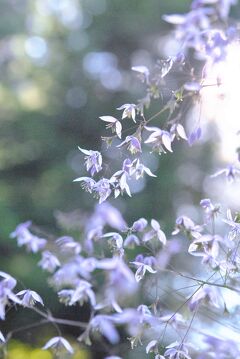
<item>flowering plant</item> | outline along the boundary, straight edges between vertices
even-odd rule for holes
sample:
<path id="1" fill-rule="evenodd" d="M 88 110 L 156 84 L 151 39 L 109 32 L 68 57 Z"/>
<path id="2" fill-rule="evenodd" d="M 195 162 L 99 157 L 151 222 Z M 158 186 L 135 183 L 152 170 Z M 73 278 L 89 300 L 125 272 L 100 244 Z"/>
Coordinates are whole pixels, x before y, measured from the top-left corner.
<path id="1" fill-rule="evenodd" d="M 23 307 L 38 313 L 42 320 L 38 324 L 52 323 L 58 334 L 46 342 L 42 349 L 52 349 L 57 355 L 63 351 L 73 354 L 74 350 L 70 342 L 63 336 L 59 326 L 64 325 L 78 328 L 79 334 L 77 340 L 87 346 L 91 346 L 99 337 L 103 338 L 103 351 L 106 359 L 123 358 L 125 347 L 122 343 L 127 336 L 132 351 L 142 347 L 147 355 L 156 359 L 225 358 L 240 358 L 240 349 L 234 315 L 238 313 L 239 287 L 239 273 L 240 215 L 228 209 L 225 214 L 221 206 L 212 202 L 209 198 L 202 199 L 200 205 L 204 219 L 197 224 L 184 214 L 177 218 L 172 236 L 165 234 L 158 219 L 135 218 L 134 223 L 127 224 L 120 212 L 107 201 L 110 197 L 132 196 L 133 180 L 137 181 L 146 176 L 157 177 L 144 161 L 144 155 L 149 148 L 151 153 L 165 155 L 174 152 L 176 140 L 187 141 L 191 147 L 203 136 L 201 112 L 188 131 L 185 115 L 187 105 L 202 107 L 207 88 L 223 89 L 225 80 L 221 71 L 232 48 L 239 46 L 238 25 L 228 19 L 231 6 L 236 4 L 236 0 L 193 0 L 190 10 L 187 14 L 164 15 L 163 20 L 176 26 L 175 35 L 182 47 L 176 54 L 160 61 L 151 72 L 146 66 L 136 66 L 132 69 L 146 86 L 146 95 L 135 104 L 124 104 L 117 108 L 118 116 L 105 115 L 100 117 L 112 134 L 102 139 L 107 148 L 114 147 L 124 155 L 123 161 L 113 164 L 113 172 L 109 177 L 104 171 L 104 157 L 100 151 L 78 148 L 84 155 L 85 167 L 91 176 L 84 175 L 74 180 L 81 183 L 81 187 L 100 202 L 84 224 L 84 238 L 81 243 L 67 235 L 52 241 L 40 237 L 30 221 L 18 225 L 11 235 L 20 246 L 25 246 L 28 252 L 41 253 L 40 267 L 49 274 L 49 283 L 58 294 L 59 302 L 67 306 L 82 306 L 86 302 L 90 309 L 88 321 L 82 321 L 55 317 L 45 305 L 42 296 L 30 289 L 16 290 L 17 280 L 8 274 L 0 271 L 0 320 L 7 320 L 9 309 Z M 239 176 L 240 170 L 237 166 L 231 164 L 213 175 L 211 179 L 224 174 L 232 183 Z M 183 78 L 167 97 L 162 94 L 168 80 L 173 73 L 184 74 Z M 8 333 L 0 333 L 0 348 L 4 353 L 8 342 L 15 334 L 14 330 Z M 161 98 L 161 109 L 155 114 L 147 118 L 147 110 L 153 101 Z M 184 256 L 184 261 L 192 263 L 191 267 L 180 264 L 180 256 Z M 165 122 L 159 128 L 159 118 L 164 114 Z M 183 238 L 188 238 L 187 249 Z M 225 329 L 225 336 L 221 330 L 222 325 Z M 193 269 L 196 265 L 198 273 Z"/>

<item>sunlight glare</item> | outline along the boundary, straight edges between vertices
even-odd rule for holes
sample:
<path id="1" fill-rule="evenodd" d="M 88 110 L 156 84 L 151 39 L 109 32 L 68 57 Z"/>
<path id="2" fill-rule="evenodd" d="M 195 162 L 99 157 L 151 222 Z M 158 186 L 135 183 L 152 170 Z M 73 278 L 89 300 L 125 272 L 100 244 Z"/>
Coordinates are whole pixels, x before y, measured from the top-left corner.
<path id="1" fill-rule="evenodd" d="M 203 114 L 206 119 L 215 121 L 216 124 L 219 131 L 220 147 L 220 155 L 223 160 L 229 162 L 235 161 L 236 157 L 236 150 L 240 145 L 239 141 L 240 135 L 238 135 L 240 128 L 239 124 L 240 110 L 240 97 L 239 93 L 240 77 L 240 42 L 235 42 L 227 47 L 227 54 L 225 60 L 212 64 L 207 64 L 205 70 L 206 76 L 202 84 L 204 87 L 201 91 L 202 98 Z"/>

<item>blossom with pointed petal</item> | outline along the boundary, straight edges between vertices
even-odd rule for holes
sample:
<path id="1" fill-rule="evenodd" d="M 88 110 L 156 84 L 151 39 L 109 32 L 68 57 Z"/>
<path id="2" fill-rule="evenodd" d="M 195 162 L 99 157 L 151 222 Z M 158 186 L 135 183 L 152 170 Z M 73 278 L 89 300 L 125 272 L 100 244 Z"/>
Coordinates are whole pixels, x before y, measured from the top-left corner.
<path id="1" fill-rule="evenodd" d="M 152 219 L 151 222 L 151 224 L 152 230 L 146 233 L 143 237 L 143 242 L 147 242 L 155 237 L 157 237 L 160 242 L 164 245 L 166 244 L 166 237 L 159 224 L 156 220 Z"/>
<path id="2" fill-rule="evenodd" d="M 145 66 L 136 66 L 132 67 L 132 70 L 138 73 L 142 81 L 147 83 L 148 85 L 149 81 L 149 77 L 150 73 L 148 68 Z"/>
<path id="3" fill-rule="evenodd" d="M 85 163 L 87 171 L 90 171 L 91 176 L 94 176 L 94 174 L 100 172 L 102 169 L 102 156 L 100 152 L 98 151 L 88 150 L 78 147 L 78 148 L 81 152 L 85 154 Z"/>
<path id="4" fill-rule="evenodd" d="M 122 115 L 122 119 L 127 118 L 132 118 L 132 119 L 136 124 L 136 105 L 134 104 L 125 104 L 117 108 L 117 110 L 124 110 Z"/>
<path id="5" fill-rule="evenodd" d="M 166 153 L 165 149 L 169 151 L 169 152 L 173 152 L 171 147 L 172 137 L 170 133 L 167 131 L 159 129 L 161 128 L 155 127 L 151 127 L 145 126 L 144 128 L 148 131 L 152 132 L 150 136 L 145 140 L 145 143 L 154 145 L 153 146 L 153 150 L 157 150 L 159 153 L 160 154 L 161 152 Z"/>
<path id="6" fill-rule="evenodd" d="M 148 176 L 154 177 L 158 177 L 157 176 L 153 174 L 149 168 L 145 166 L 141 163 L 140 162 L 138 158 L 135 165 L 135 173 L 134 171 L 137 181 L 140 178 L 142 178 L 145 172 Z"/>
<path id="7" fill-rule="evenodd" d="M 42 254 L 42 258 L 38 263 L 38 264 L 42 269 L 47 271 L 51 273 L 55 271 L 55 269 L 61 265 L 60 262 L 56 256 L 49 251 L 43 251 Z"/>
<path id="8" fill-rule="evenodd" d="M 72 181 L 75 182 L 81 182 L 81 187 L 87 192 L 92 193 L 95 185 L 96 183 L 96 181 L 89 177 L 79 177 Z"/>
<path id="9" fill-rule="evenodd" d="M 122 125 L 119 120 L 112 116 L 101 116 L 100 118 L 101 120 L 110 123 L 106 126 L 107 130 L 109 128 L 111 128 L 113 133 L 116 133 L 119 138 L 121 139 Z"/>
<path id="10" fill-rule="evenodd" d="M 153 274 L 155 274 L 157 271 L 153 269 L 150 265 L 145 264 L 141 262 L 136 261 L 130 262 L 131 263 L 137 267 L 137 270 L 135 274 L 135 278 L 138 283 L 144 276 L 146 272 L 147 271 Z"/>
<path id="11" fill-rule="evenodd" d="M 58 336 L 50 339 L 42 348 L 43 350 L 47 350 L 52 348 L 56 350 L 59 350 L 64 349 L 71 354 L 75 353 L 72 347 L 68 341 L 64 338 L 60 336 Z"/>
<path id="12" fill-rule="evenodd" d="M 233 165 L 228 165 L 227 167 L 223 169 L 218 171 L 212 175 L 210 176 L 213 178 L 217 177 L 221 175 L 225 175 L 227 179 L 229 182 L 233 182 L 236 178 L 240 176 L 240 169 L 239 169 Z"/>
<path id="13" fill-rule="evenodd" d="M 141 144 L 138 138 L 134 136 L 130 135 L 132 136 L 127 136 L 123 142 L 120 142 L 122 143 L 116 146 L 116 147 L 120 148 L 126 145 L 128 150 L 132 153 L 130 154 L 135 154 L 139 152 L 142 152 L 141 148 Z"/>
<path id="14" fill-rule="evenodd" d="M 29 290 L 23 290 L 17 293 L 16 295 L 20 297 L 22 297 L 21 302 L 21 304 L 25 307 L 32 307 L 34 306 L 36 302 L 41 304 L 43 307 L 44 305 L 43 301 L 39 294 L 34 291 L 27 289 Z"/>

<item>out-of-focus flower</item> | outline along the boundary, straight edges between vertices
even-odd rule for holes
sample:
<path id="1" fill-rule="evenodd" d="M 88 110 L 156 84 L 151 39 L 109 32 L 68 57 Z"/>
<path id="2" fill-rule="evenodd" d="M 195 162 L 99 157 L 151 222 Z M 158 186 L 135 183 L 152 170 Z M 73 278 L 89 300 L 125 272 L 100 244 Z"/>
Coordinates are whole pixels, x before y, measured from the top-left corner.
<path id="1" fill-rule="evenodd" d="M 150 73 L 148 68 L 145 66 L 135 66 L 131 68 L 133 69 L 132 70 L 138 73 L 139 74 L 142 81 L 147 83 L 148 85 L 149 81 L 149 77 Z"/>
<path id="2" fill-rule="evenodd" d="M 215 287 L 209 286 L 206 285 L 202 287 L 193 295 L 188 303 L 188 306 L 191 311 L 195 311 L 199 306 L 199 305 L 204 303 L 219 308 L 220 306 L 220 299 L 221 301 L 219 290 L 218 293 Z"/>
<path id="3" fill-rule="evenodd" d="M 75 353 L 72 347 L 68 341 L 64 338 L 60 336 L 57 337 L 54 337 L 49 340 L 42 348 L 43 350 L 54 349 L 57 351 L 63 349 L 64 349 L 71 354 Z"/>
<path id="4" fill-rule="evenodd" d="M 47 271 L 51 273 L 54 272 L 57 267 L 61 265 L 57 257 L 49 251 L 43 251 L 42 253 L 42 257 L 38 264 L 42 269 Z"/>
<path id="5" fill-rule="evenodd" d="M 228 165 L 227 167 L 223 169 L 218 171 L 212 175 L 210 176 L 213 178 L 221 175 L 225 175 L 227 179 L 229 182 L 233 182 L 236 178 L 240 176 L 240 169 L 237 168 L 233 165 Z"/>
<path id="6" fill-rule="evenodd" d="M 17 283 L 17 281 L 12 277 L 8 274 L 4 272 L 0 272 L 0 277 L 2 278 L 0 282 L 0 319 L 5 320 L 5 314 L 6 306 L 10 304 L 11 302 L 22 305 L 21 304 L 21 300 L 13 293 L 13 289 L 14 289 Z"/>
<path id="7" fill-rule="evenodd" d="M 177 139 L 181 138 L 185 140 L 187 140 L 187 138 L 184 127 L 179 123 L 172 125 L 170 129 L 170 133 L 172 136 L 172 140 L 176 137 Z"/>
<path id="8" fill-rule="evenodd" d="M 84 280 L 80 280 L 78 284 L 75 289 L 67 289 L 61 290 L 58 294 L 60 301 L 64 302 L 65 304 L 70 306 L 75 304 L 78 302 L 81 306 L 85 302 L 89 300 L 93 308 L 96 304 L 96 300 L 95 295 L 92 289 L 92 285 L 88 282 Z"/>
<path id="9" fill-rule="evenodd" d="M 99 202 L 100 204 L 106 200 L 110 195 L 111 193 L 110 181 L 108 179 L 104 178 L 102 178 L 102 179 L 95 183 L 94 188 L 94 193 L 99 200 Z"/>
<path id="10" fill-rule="evenodd" d="M 30 251 L 34 253 L 36 253 L 40 250 L 41 250 L 45 247 L 47 243 L 47 239 L 40 238 L 35 235 L 33 235 L 29 230 L 30 225 L 31 227 L 31 221 L 27 221 L 27 222 L 20 224 L 16 227 L 15 231 L 10 234 L 11 239 L 12 238 L 17 238 L 17 240 L 18 246 L 22 246 L 25 245 L 28 251 Z"/>
<path id="11" fill-rule="evenodd" d="M 158 342 L 157 340 L 153 340 L 149 342 L 146 347 L 146 354 L 148 354 L 152 352 L 156 354 L 158 353 Z"/>
<path id="12" fill-rule="evenodd" d="M 131 263 L 138 268 L 135 274 L 135 278 L 138 283 L 144 276 L 146 272 L 147 271 L 153 274 L 155 274 L 157 271 L 153 269 L 150 265 L 145 264 L 141 262 L 136 261 L 130 262 Z"/>
<path id="13" fill-rule="evenodd" d="M 166 237 L 159 224 L 156 220 L 152 219 L 151 222 L 151 224 L 152 230 L 151 230 L 145 234 L 144 234 L 143 238 L 143 242 L 147 242 L 155 237 L 164 245 L 166 244 Z"/>
<path id="14" fill-rule="evenodd" d="M 68 236 L 64 236 L 59 238 L 56 240 L 57 245 L 60 247 L 62 252 L 66 253 L 79 254 L 81 251 L 81 244 L 75 241 L 72 237 Z"/>
<path id="15" fill-rule="evenodd" d="M 184 343 L 174 342 L 166 347 L 167 350 L 164 353 L 164 357 L 171 359 L 191 359 L 191 358 L 188 353 L 188 349 L 186 344 Z"/>
<path id="16" fill-rule="evenodd" d="M 0 342 L 5 343 L 6 341 L 6 340 L 1 331 L 0 332 Z"/>

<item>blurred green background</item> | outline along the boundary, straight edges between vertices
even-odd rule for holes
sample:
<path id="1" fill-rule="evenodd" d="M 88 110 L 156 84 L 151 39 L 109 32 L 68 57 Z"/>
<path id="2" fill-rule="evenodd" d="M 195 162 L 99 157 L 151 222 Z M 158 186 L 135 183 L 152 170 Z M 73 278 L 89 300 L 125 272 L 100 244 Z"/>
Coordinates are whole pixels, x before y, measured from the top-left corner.
<path id="1" fill-rule="evenodd" d="M 15 241 L 9 238 L 9 234 L 14 230 L 17 224 L 30 219 L 43 230 L 58 236 L 64 233 L 56 221 L 56 212 L 73 213 L 80 209 L 80 214 L 93 208 L 95 203 L 89 194 L 83 192 L 78 184 L 71 182 L 74 178 L 86 174 L 83 164 L 83 157 L 76 146 L 88 149 L 101 149 L 100 134 L 105 135 L 104 125 L 98 118 L 102 115 L 117 115 L 116 108 L 125 103 L 134 103 L 144 95 L 144 88 L 130 69 L 137 65 L 153 66 L 156 60 L 164 56 L 163 40 L 171 28 L 161 20 L 161 15 L 168 13 L 186 12 L 190 3 L 188 0 L 29 0 L 0 0 L 0 27 L 0 172 L 0 257 L 1 269 L 20 279 L 26 286 L 41 293 L 49 306 L 56 306 L 56 295 L 45 286 L 46 276 L 35 266 L 39 259 L 39 255 L 27 255 L 22 248 L 17 248 Z M 182 154 L 187 145 L 181 144 L 174 155 L 154 156 L 150 168 L 159 168 L 159 178 L 146 180 L 136 192 L 132 199 L 121 199 L 111 202 L 121 209 L 128 223 L 142 216 L 160 219 L 165 229 L 170 231 L 177 206 L 184 201 L 186 205 L 199 200 L 200 195 L 195 189 L 203 177 L 200 172 L 193 182 L 186 178 L 186 168 L 181 164 Z M 9 329 L 23 322 L 28 322 L 27 318 L 14 319 L 10 314 L 9 322 L 0 328 Z M 160 103 L 156 100 L 151 108 L 151 114 L 159 110 Z M 37 344 L 32 336 L 24 336 L 19 338 Z M 200 160 L 206 157 L 204 152 L 197 154 L 197 149 L 195 154 Z M 189 171 L 194 171 L 194 161 Z"/>

